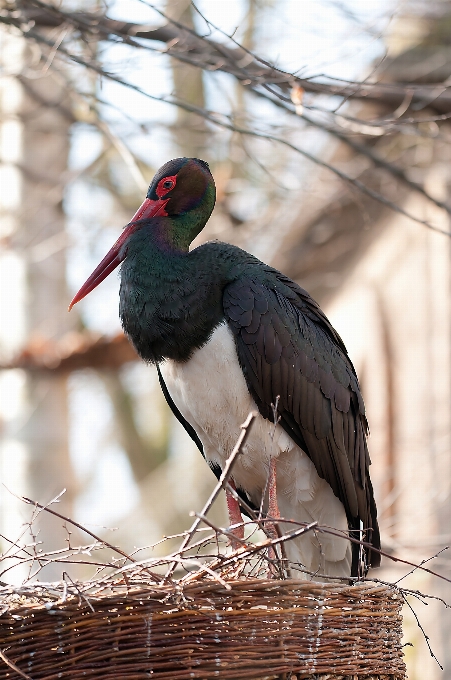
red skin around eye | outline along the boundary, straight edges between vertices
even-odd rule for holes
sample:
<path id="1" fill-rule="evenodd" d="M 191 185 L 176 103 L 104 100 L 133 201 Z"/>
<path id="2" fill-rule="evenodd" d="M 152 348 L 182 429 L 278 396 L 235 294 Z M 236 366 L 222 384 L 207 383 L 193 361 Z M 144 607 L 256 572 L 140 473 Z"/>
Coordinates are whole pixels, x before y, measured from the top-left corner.
<path id="1" fill-rule="evenodd" d="M 158 198 L 161 198 L 166 194 L 173 189 L 176 183 L 176 175 L 172 176 L 164 177 L 164 178 L 160 180 L 157 186 L 156 191 Z M 172 181 L 172 186 L 171 186 L 167 188 L 163 186 L 165 182 L 169 182 L 167 181 Z"/>

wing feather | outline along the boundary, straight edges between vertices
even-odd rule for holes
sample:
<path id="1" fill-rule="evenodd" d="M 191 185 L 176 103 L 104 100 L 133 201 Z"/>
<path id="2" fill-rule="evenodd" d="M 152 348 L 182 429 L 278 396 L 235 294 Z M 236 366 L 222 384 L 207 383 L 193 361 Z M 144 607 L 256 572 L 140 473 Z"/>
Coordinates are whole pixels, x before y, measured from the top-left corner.
<path id="1" fill-rule="evenodd" d="M 297 444 L 309 455 L 320 476 L 326 480 L 345 507 L 350 529 L 358 531 L 362 522 L 374 547 L 378 549 L 380 545 L 376 508 L 369 473 L 370 462 L 366 440 L 367 428 L 364 405 L 355 371 L 341 339 L 318 306 L 303 289 L 286 277 L 268 267 L 258 267 L 253 276 L 242 277 L 225 288 L 223 302 L 226 319 L 234 334 L 239 360 L 249 388 L 262 415 L 272 421 L 273 417 L 272 406 L 279 395 L 278 413 L 281 425 Z M 378 566 L 379 554 L 369 550 L 367 556 L 368 565 Z M 357 573 L 358 563 L 357 557 L 353 562 L 353 574 Z"/>
<path id="2" fill-rule="evenodd" d="M 306 406 L 307 410 L 307 415 L 306 419 L 308 431 L 313 434 L 315 433 L 315 393 L 317 390 L 314 384 L 307 379 L 307 393 L 306 398 L 307 402 Z M 305 406 L 301 400 L 300 405 L 300 409 L 304 410 Z"/>

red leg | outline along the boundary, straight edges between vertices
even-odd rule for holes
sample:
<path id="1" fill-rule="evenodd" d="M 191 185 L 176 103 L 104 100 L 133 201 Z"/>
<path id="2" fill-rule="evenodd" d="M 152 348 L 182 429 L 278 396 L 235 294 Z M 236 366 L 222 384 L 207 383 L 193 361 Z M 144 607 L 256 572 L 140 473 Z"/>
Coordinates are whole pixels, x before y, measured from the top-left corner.
<path id="1" fill-rule="evenodd" d="M 270 466 L 268 488 L 268 515 L 275 519 L 280 519 L 280 513 L 277 502 L 277 496 L 276 473 L 276 459 L 271 457 Z M 272 528 L 275 533 L 276 534 L 274 525 L 272 525 Z"/>
<path id="2" fill-rule="evenodd" d="M 278 507 L 277 498 L 276 469 L 276 459 L 271 457 L 268 484 L 268 516 L 276 520 L 280 518 L 280 512 Z M 273 539 L 278 538 L 278 533 L 276 527 L 276 523 L 268 522 L 266 525 L 266 530 L 269 537 Z M 271 546 L 269 549 L 268 555 L 270 559 L 276 559 L 277 557 L 275 549 Z M 276 569 L 270 564 L 269 571 L 269 576 L 276 576 Z"/>
<path id="3" fill-rule="evenodd" d="M 226 488 L 226 496 L 230 525 L 238 524 L 242 524 L 243 521 L 238 501 L 234 497 L 230 491 Z M 239 526 L 230 530 L 238 539 L 244 539 L 244 526 Z M 232 548 L 236 549 L 240 547 L 241 543 L 232 539 L 231 540 Z M 233 480 L 229 480 L 230 486 L 235 490 L 235 485 Z"/>

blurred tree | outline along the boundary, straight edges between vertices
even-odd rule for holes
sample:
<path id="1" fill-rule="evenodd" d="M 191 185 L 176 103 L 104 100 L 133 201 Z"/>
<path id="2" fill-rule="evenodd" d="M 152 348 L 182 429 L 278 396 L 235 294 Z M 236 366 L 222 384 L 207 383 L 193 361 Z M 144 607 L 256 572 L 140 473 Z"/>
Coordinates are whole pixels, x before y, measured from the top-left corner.
<path id="1" fill-rule="evenodd" d="M 175 144 L 182 156 L 193 157 L 203 157 L 209 145 L 208 132 L 204 120 L 192 112 L 179 108 L 176 114 L 176 121 L 172 128 Z M 172 58 L 171 68 L 173 83 L 173 91 L 176 99 L 190 104 L 201 109 L 205 108 L 205 97 L 202 70 L 195 69 Z M 166 7 L 166 13 L 168 17 L 194 30 L 194 11 L 191 0 L 168 0 Z"/>
<path id="2" fill-rule="evenodd" d="M 9 74 L 1 82 L 1 204 L 2 258 L 6 266 L 2 297 L 3 306 L 2 317 L 10 320 L 1 324 L 0 337 L 2 355 L 17 353 L 25 338 L 39 351 L 40 345 L 46 337 L 58 341 L 75 322 L 64 312 L 67 299 L 65 249 L 67 242 L 62 205 L 69 147 L 69 130 L 73 121 L 65 84 L 49 66 L 44 64 L 38 78 L 31 80 L 22 77 L 34 48 L 21 37 L 0 31 L 0 50 L 1 68 Z M 12 400 L 17 402 L 14 417 L 5 423 L 1 464 L 6 485 L 11 480 L 11 492 L 27 493 L 34 499 L 46 504 L 66 486 L 67 490 L 60 502 L 62 512 L 69 515 L 73 512 L 73 502 L 76 488 L 69 455 L 67 385 L 66 376 L 47 373 L 27 375 L 24 384 L 18 377 L 3 396 L 7 409 Z M 44 541 L 48 549 L 58 548 L 65 537 L 47 522 L 35 525 L 39 530 L 39 540 Z M 2 533 L 8 535 L 8 511 L 2 515 Z M 60 577 L 61 569 L 48 568 L 46 578 Z M 8 507 L 7 491 L 2 489 L 3 509 Z"/>
<path id="3" fill-rule="evenodd" d="M 2 313 L 8 315 L 15 292 L 25 290 L 20 278 L 27 267 L 37 297 L 32 309 L 19 299 L 14 305 L 22 319 L 31 318 L 30 327 L 56 340 L 42 348 L 36 340 L 17 356 L 27 334 L 14 328 L 0 330 L 10 351 L 3 364 L 27 370 L 27 384 L 37 405 L 42 386 L 64 384 L 64 372 L 82 368 L 98 369 L 114 409 L 115 435 L 126 452 L 143 501 L 128 518 L 120 540 L 135 540 L 179 529 L 187 512 L 197 501 L 187 487 L 203 492 L 211 482 L 189 467 L 177 467 L 167 449 L 186 446 L 163 422 L 164 435 L 150 437 L 139 411 L 159 414 L 158 387 L 150 372 L 140 374 L 148 384 L 144 395 L 129 377 L 134 354 L 122 337 L 100 338 L 83 329 L 71 351 L 65 351 L 55 305 L 65 310 L 62 250 L 57 254 L 61 215 L 53 206 L 22 227 L 37 240 L 37 222 L 50 229 L 42 243 L 33 243 L 44 267 L 23 256 L 28 241 L 19 238 L 19 202 L 32 210 L 49 195 L 41 189 L 49 172 L 57 169 L 56 195 L 61 197 L 71 116 L 100 131 L 104 144 L 97 158 L 80 173 L 86 182 L 103 190 L 114 206 L 105 218 L 117 226 L 127 221 L 153 171 L 142 147 L 157 126 L 160 132 L 168 120 L 129 119 L 116 111 L 99 84 L 121 84 L 131 96 L 151 97 L 178 106 L 169 124 L 174 155 L 202 156 L 211 163 L 218 186 L 218 207 L 202 238 L 218 237 L 243 246 L 298 280 L 323 304 L 353 320 L 350 333 L 370 409 L 374 416 L 372 447 L 378 472 L 385 543 L 395 552 L 424 548 L 425 533 L 437 549 L 449 534 L 450 501 L 449 478 L 449 372 L 450 340 L 444 327 L 451 326 L 448 289 L 449 231 L 450 90 L 451 60 L 448 34 L 450 2 L 409 5 L 387 40 L 388 52 L 362 82 L 288 72 L 268 61 L 261 33 L 269 3 L 252 0 L 243 3 L 243 18 L 238 35 L 227 36 L 202 17 L 187 0 L 167 0 L 163 26 L 133 24 L 109 18 L 108 12 L 74 12 L 71 4 L 54 5 L 36 0 L 5 3 L 0 20 L 19 45 L 30 44 L 27 59 L 15 60 L 14 79 L 4 81 L 2 92 L 18 87 L 21 93 L 54 78 L 60 90 L 35 92 L 35 108 L 24 117 L 21 103 L 7 113 L 31 132 L 46 119 L 67 137 L 56 163 L 51 160 L 52 141 L 39 156 L 43 135 L 27 138 L 28 147 L 11 161 L 11 132 L 2 132 L 3 172 L 30 184 L 15 204 L 12 190 L 3 191 L 7 251 L 3 254 L 3 268 L 17 278 Z M 24 431 L 24 458 L 34 435 L 40 451 L 49 435 L 64 438 L 65 400 L 63 387 L 58 400 L 60 431 L 49 432 L 49 412 L 36 412 Z M 122 64 L 145 62 L 150 73 L 158 58 L 170 66 L 172 94 L 151 90 Z M 451 619 L 444 614 L 439 626 L 446 669 L 451 668 Z M 3 478 L 7 479 L 8 457 L 17 453 L 19 439 L 8 435 L 9 421 L 5 420 Z M 54 256 L 57 273 L 50 283 L 39 280 Z M 77 102 L 67 120 L 65 99 L 69 90 Z M 47 492 L 37 472 L 30 494 Z M 32 165 L 40 181 L 38 198 L 28 174 Z M 109 60 L 118 43 L 122 49 L 120 66 Z M 60 474 L 67 477 L 71 473 L 63 451 Z M 54 105 L 45 116 L 40 107 L 47 96 Z M 357 314 L 350 304 L 351 296 L 363 300 Z M 95 88 L 86 88 L 86 73 L 91 72 Z M 411 664 L 419 669 L 425 658 L 420 654 Z M 330 8 L 350 9 L 341 2 L 330 2 Z M 348 20 L 364 32 L 354 13 Z M 450 565 L 441 555 L 443 569 Z"/>

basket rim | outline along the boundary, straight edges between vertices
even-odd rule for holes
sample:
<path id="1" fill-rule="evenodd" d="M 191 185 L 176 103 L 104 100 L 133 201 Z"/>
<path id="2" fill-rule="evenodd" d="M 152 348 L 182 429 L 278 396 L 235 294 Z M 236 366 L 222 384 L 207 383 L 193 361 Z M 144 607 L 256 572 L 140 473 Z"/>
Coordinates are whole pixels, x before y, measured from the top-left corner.
<path id="1" fill-rule="evenodd" d="M 74 583 L 79 592 L 71 589 L 70 593 L 63 590 L 63 582 L 30 584 L 26 587 L 15 588 L 11 586 L 0 587 L 0 618 L 6 614 L 15 615 L 27 612 L 37 613 L 45 610 L 54 612 L 72 609 L 76 602 L 79 610 L 89 608 L 89 601 L 97 605 L 111 601 L 126 600 L 130 598 L 130 603 L 139 604 L 138 598 L 149 600 L 170 601 L 172 596 L 178 600 L 185 600 L 185 609 L 191 600 L 205 596 L 222 598 L 232 591 L 239 592 L 245 597 L 259 596 L 265 594 L 295 597 L 296 593 L 299 600 L 322 600 L 343 597 L 349 599 L 350 607 L 353 600 L 368 597 L 395 600 L 402 599 L 401 590 L 395 585 L 378 583 L 370 581 L 362 581 L 351 584 L 315 582 L 302 579 L 266 579 L 256 578 L 224 579 L 226 586 L 212 578 L 203 578 L 197 581 L 156 584 L 141 578 L 138 582 L 107 584 L 98 584 L 89 581 Z"/>

